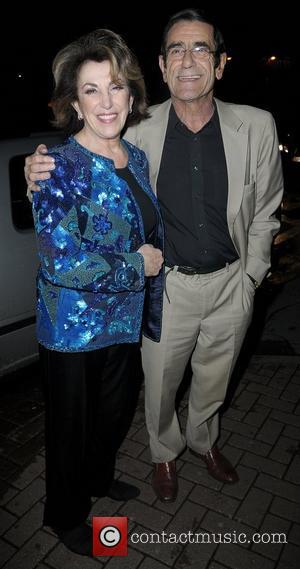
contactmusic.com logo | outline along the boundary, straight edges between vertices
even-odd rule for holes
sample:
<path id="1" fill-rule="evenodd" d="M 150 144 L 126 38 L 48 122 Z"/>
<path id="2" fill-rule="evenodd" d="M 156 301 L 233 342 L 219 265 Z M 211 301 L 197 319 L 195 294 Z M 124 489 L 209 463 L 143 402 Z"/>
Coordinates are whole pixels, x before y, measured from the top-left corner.
<path id="1" fill-rule="evenodd" d="M 127 535 L 128 533 L 128 517 L 93 517 L 93 556 L 128 556 L 128 551 Z"/>

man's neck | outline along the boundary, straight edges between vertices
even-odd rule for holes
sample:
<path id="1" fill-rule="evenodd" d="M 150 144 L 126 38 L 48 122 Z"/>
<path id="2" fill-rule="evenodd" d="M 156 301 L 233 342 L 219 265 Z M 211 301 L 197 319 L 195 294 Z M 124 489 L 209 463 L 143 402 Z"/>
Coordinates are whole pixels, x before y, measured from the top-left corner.
<path id="1" fill-rule="evenodd" d="M 212 116 L 214 112 L 215 107 L 212 98 L 208 99 L 201 99 L 194 101 L 182 101 L 172 97 L 172 103 L 177 116 L 184 125 L 191 131 L 195 133 L 199 131 L 208 123 Z"/>

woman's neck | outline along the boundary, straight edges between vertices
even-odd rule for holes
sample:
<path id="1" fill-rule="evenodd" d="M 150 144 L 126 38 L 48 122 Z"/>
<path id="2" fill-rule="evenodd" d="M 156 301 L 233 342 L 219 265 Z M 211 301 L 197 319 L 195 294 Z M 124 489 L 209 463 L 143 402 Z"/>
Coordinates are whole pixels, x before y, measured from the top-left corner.
<path id="1" fill-rule="evenodd" d="M 94 138 L 90 137 L 84 130 L 82 130 L 74 136 L 75 140 L 80 144 L 90 151 L 97 154 L 104 156 L 110 159 L 114 162 L 116 168 L 122 168 L 127 166 L 128 159 L 128 155 L 126 149 L 122 143 L 120 137 L 112 139 L 106 139 L 98 137 Z"/>

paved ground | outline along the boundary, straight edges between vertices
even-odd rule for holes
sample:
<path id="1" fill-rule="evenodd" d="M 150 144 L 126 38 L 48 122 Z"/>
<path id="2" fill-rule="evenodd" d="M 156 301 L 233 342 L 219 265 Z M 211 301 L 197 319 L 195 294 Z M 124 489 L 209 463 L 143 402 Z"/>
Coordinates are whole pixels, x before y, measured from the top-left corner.
<path id="1" fill-rule="evenodd" d="M 44 495 L 43 406 L 40 390 L 35 376 L 16 384 L 13 393 L 9 385 L 3 387 L 0 411 L 1 433 L 0 488 L 1 502 L 0 525 L 0 560 L 6 569 L 87 568 L 103 566 L 109 569 L 162 569 L 168 567 L 179 569 L 191 567 L 214 569 L 273 569 L 298 568 L 300 559 L 299 472 L 300 460 L 299 456 L 300 412 L 299 400 L 300 368 L 300 356 L 254 355 L 247 364 L 230 405 L 223 416 L 220 446 L 237 467 L 240 475 L 240 482 L 232 486 L 222 484 L 210 478 L 202 464 L 187 452 L 178 459 L 180 490 L 177 502 L 166 506 L 156 500 L 151 487 L 151 466 L 144 420 L 142 394 L 130 432 L 119 453 L 117 465 L 118 476 L 139 486 L 142 491 L 138 499 L 125 503 L 118 503 L 108 499 L 99 499 L 93 506 L 93 515 L 128 516 L 130 531 L 141 534 L 144 542 L 150 539 L 151 532 L 157 532 L 162 540 L 164 536 L 193 533 L 194 539 L 196 533 L 206 533 L 206 543 L 129 543 L 129 557 L 101 557 L 89 559 L 70 553 L 47 528 L 41 526 Z M 260 534 L 265 541 L 271 539 L 273 533 L 278 543 L 253 543 L 252 534 Z M 180 403 L 180 418 L 184 426 L 186 416 L 186 398 Z M 218 543 L 225 531 L 231 543 Z M 246 544 L 237 543 L 241 534 L 246 534 Z"/>

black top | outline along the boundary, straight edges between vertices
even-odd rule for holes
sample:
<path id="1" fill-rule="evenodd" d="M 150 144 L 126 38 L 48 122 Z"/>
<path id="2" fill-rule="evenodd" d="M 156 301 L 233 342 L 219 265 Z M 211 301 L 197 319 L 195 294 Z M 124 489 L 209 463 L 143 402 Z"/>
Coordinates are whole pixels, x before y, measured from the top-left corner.
<path id="1" fill-rule="evenodd" d="M 141 188 L 135 178 L 131 172 L 128 167 L 116 169 L 117 175 L 126 181 L 132 192 L 137 202 L 140 209 L 143 221 L 144 226 L 144 230 L 146 239 L 152 233 L 155 228 L 157 221 L 156 215 L 156 211 L 150 199 L 147 195 Z"/>
<path id="2" fill-rule="evenodd" d="M 217 270 L 237 259 L 238 255 L 231 239 L 228 228 L 227 216 L 228 183 L 226 162 L 218 114 L 216 109 L 211 119 L 198 133 L 193 133 L 181 122 L 171 106 L 157 185 L 158 195 L 165 227 L 165 258 L 168 265 L 184 265 L 207 272 Z"/>

